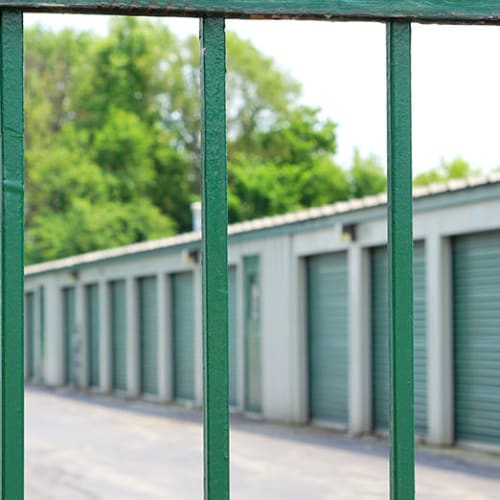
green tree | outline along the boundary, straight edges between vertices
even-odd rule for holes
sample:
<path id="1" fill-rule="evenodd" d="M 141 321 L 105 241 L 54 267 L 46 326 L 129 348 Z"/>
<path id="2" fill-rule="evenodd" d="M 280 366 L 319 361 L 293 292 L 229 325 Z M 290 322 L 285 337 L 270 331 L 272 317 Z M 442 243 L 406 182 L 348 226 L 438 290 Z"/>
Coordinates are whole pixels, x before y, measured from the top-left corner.
<path id="1" fill-rule="evenodd" d="M 332 121 L 320 119 L 318 109 L 301 106 L 290 111 L 287 116 L 281 116 L 267 130 L 254 133 L 251 140 L 252 144 L 250 148 L 244 150 L 244 154 L 255 159 L 274 163 L 278 165 L 296 165 L 300 164 L 312 166 L 319 160 L 333 157 L 337 149 L 336 138 L 336 126 Z"/>
<path id="2" fill-rule="evenodd" d="M 192 222 L 191 218 L 190 203 L 199 195 L 193 192 L 190 176 L 192 168 L 186 155 L 169 146 L 168 134 L 164 129 L 156 128 L 154 138 L 152 159 L 154 172 L 154 181 L 149 187 L 147 193 L 153 204 L 158 207 L 161 213 L 169 215 L 175 222 L 177 231 L 182 232 L 190 231 Z"/>
<path id="3" fill-rule="evenodd" d="M 325 162 L 310 168 L 299 165 L 252 164 L 245 161 L 241 163 L 231 163 L 229 171 L 229 184 L 228 205 L 230 222 L 240 221 L 262 216 L 279 214 L 304 208 L 348 199 L 348 185 L 345 172 L 332 162 Z"/>
<path id="4" fill-rule="evenodd" d="M 93 160 L 97 163 L 108 178 L 111 189 L 111 199 L 129 202 L 146 193 L 155 180 L 155 174 L 152 156 L 153 139 L 150 134 L 150 128 L 136 114 L 112 107 L 108 112 L 108 116 L 102 127 L 95 132 L 90 150 Z"/>
<path id="5" fill-rule="evenodd" d="M 26 142 L 27 228 L 26 243 L 28 263 L 171 234 L 187 227 L 190 196 L 187 182 L 179 174 L 179 167 L 188 164 L 182 155 L 171 148 L 168 136 L 160 125 L 160 104 L 164 73 L 156 62 L 159 46 L 172 35 L 157 25 L 124 19 L 113 22 L 109 36 L 99 39 L 67 30 L 57 34 L 38 28 L 27 30 L 26 45 L 27 128 L 30 132 Z M 182 211 L 182 217 L 171 216 Z"/>
<path id="6" fill-rule="evenodd" d="M 228 33 L 227 40 L 227 111 L 228 133 L 230 140 L 228 151 L 230 160 L 234 154 L 251 152 L 255 146 L 254 138 L 258 133 L 266 132 L 274 127 L 282 128 L 283 122 L 290 121 L 296 110 L 296 104 L 299 100 L 301 91 L 300 84 L 279 68 L 274 60 L 264 55 L 253 46 L 249 41 L 240 39 L 235 33 Z"/>
<path id="7" fill-rule="evenodd" d="M 460 157 L 458 157 L 449 162 L 441 161 L 440 165 L 436 168 L 431 169 L 416 176 L 413 181 L 415 186 L 424 186 L 434 183 L 445 182 L 452 179 L 465 179 L 472 176 L 480 174 L 480 170 L 472 168 L 470 164 Z"/>
<path id="8" fill-rule="evenodd" d="M 68 31 L 54 33 L 40 28 L 26 29 L 26 116 L 27 256 L 30 262 L 168 235 L 190 229 L 190 202 L 199 196 L 200 161 L 199 42 L 195 36 L 181 41 L 159 22 L 117 17 L 111 22 L 109 34 L 100 37 Z M 320 118 L 318 110 L 300 105 L 300 85 L 248 42 L 229 32 L 227 39 L 228 74 L 227 101 L 230 221 L 237 221 L 347 199 L 352 190 L 349 174 L 335 163 L 336 125 Z"/>
<path id="9" fill-rule="evenodd" d="M 362 157 L 358 149 L 355 149 L 352 164 L 349 175 L 350 179 L 350 196 L 354 198 L 360 198 L 366 196 L 378 194 L 384 192 L 387 187 L 387 180 L 385 172 L 379 161 L 375 156 L 371 155 L 365 158 Z"/>
<path id="10" fill-rule="evenodd" d="M 55 33 L 40 27 L 35 27 L 25 30 L 25 126 L 25 147 L 28 152 L 36 148 L 50 147 L 55 135 L 59 133 L 65 124 L 73 122 L 74 118 L 74 95 L 81 79 L 80 69 L 85 59 L 85 54 L 91 42 L 91 36 L 86 33 L 78 33 L 71 30 L 65 30 Z"/>
<path id="11" fill-rule="evenodd" d="M 33 226 L 26 236 L 27 262 L 35 262 L 116 246 L 162 237 L 173 233 L 175 227 L 172 221 L 158 210 L 148 199 L 140 198 L 129 204 L 109 201 L 97 204 L 93 204 L 89 199 L 76 197 L 71 200 L 70 206 L 65 211 L 42 211 L 37 213 Z"/>
<path id="12" fill-rule="evenodd" d="M 346 172 L 333 161 L 336 146 L 335 125 L 329 120 L 321 120 L 318 116 L 318 110 L 303 107 L 299 107 L 291 111 L 288 118 L 282 117 L 267 131 L 254 134 L 252 152 L 240 153 L 229 163 L 229 220 L 233 222 L 268 215 L 277 214 L 347 199 L 349 194 L 349 188 Z"/>
<path id="13" fill-rule="evenodd" d="M 240 154 L 249 154 L 254 152 L 256 137 L 259 133 L 267 131 L 280 120 L 289 117 L 294 110 L 300 95 L 300 85 L 277 67 L 275 62 L 258 51 L 250 42 L 240 39 L 236 34 L 229 32 L 227 36 L 227 115 L 228 159 L 231 160 Z M 177 57 L 165 65 L 168 69 L 164 83 L 164 90 L 161 100 L 161 117 L 164 127 L 170 132 L 172 139 L 171 145 L 178 151 L 188 153 L 192 169 L 190 175 L 193 193 L 199 193 L 201 156 L 200 131 L 199 41 L 197 37 L 191 37 L 179 42 L 174 52 Z"/>
<path id="14" fill-rule="evenodd" d="M 147 125 L 153 125 L 159 118 L 159 99 L 165 91 L 165 82 L 167 78 L 170 64 L 176 57 L 178 42 L 174 35 L 166 28 L 155 22 L 146 21 L 131 17 L 119 17 L 111 19 L 109 35 L 102 37 L 96 37 L 84 50 L 86 56 L 76 71 L 79 78 L 79 84 L 74 93 L 74 107 L 75 119 L 80 126 L 92 132 L 99 129 L 103 123 L 107 121 L 109 112 L 118 109 L 137 116 Z"/>

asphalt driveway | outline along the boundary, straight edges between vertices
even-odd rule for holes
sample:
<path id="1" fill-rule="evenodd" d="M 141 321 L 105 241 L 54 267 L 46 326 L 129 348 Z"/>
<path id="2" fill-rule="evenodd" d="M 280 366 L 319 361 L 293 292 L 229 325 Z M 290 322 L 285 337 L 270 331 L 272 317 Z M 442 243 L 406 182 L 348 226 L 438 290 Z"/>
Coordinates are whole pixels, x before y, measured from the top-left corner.
<path id="1" fill-rule="evenodd" d="M 168 499 L 181 500 L 202 499 L 202 439 L 201 416 L 198 411 L 138 402 L 125 402 L 102 396 L 77 395 L 67 392 L 28 388 L 26 392 L 26 496 L 27 500 L 134 499 Z M 384 441 L 372 438 L 354 439 L 329 431 L 305 427 L 283 426 L 235 417 L 231 423 L 231 450 L 232 498 L 236 500 L 306 500 L 388 498 L 388 474 L 387 445 Z M 417 451 L 417 499 L 500 499 L 500 457 L 453 450 L 444 453 L 426 448 Z"/>

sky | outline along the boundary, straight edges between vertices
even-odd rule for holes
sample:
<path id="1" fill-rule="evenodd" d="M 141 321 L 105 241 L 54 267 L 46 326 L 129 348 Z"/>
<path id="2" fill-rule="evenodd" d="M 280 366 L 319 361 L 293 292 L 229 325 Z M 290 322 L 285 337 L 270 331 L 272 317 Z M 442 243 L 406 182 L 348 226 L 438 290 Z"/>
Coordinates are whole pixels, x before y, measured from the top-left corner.
<path id="1" fill-rule="evenodd" d="M 500 27 L 412 25 L 413 172 L 417 174 L 458 157 L 465 159 L 474 167 L 487 172 L 500 165 Z M 279 66 L 302 84 L 304 104 L 320 108 L 323 116 L 332 119 L 337 125 L 338 152 L 335 158 L 344 167 L 351 165 L 354 148 L 358 148 L 364 157 L 373 153 L 385 165 L 386 147 L 385 26 L 380 23 L 352 23 L 340 22 L 227 20 L 227 29 L 252 42 L 259 50 L 276 60 Z M 105 16 L 46 14 L 25 14 L 25 26 L 31 26 L 38 23 L 56 30 L 69 27 L 106 33 L 109 18 Z M 198 21 L 194 19 L 163 19 L 180 37 L 198 33 Z"/>

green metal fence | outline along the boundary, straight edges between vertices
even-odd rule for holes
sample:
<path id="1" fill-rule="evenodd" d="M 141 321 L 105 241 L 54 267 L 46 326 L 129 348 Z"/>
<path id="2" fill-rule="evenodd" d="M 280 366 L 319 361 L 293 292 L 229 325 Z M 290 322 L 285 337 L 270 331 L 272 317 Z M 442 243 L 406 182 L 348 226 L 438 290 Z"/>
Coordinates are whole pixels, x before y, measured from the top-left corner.
<path id="1" fill-rule="evenodd" d="M 1 234 L 2 263 L 1 268 L 1 372 L 2 430 L 1 483 L 3 500 L 23 499 L 23 167 L 23 11 L 201 17 L 202 107 L 203 158 L 202 163 L 203 227 L 204 449 L 205 499 L 220 500 L 229 498 L 229 467 L 227 258 L 226 141 L 225 114 L 225 18 L 285 18 L 331 20 L 370 20 L 387 23 L 388 192 L 390 368 L 391 499 L 410 500 L 414 498 L 413 354 L 412 269 L 411 131 L 411 22 L 465 23 L 470 24 L 500 24 L 500 2 L 493 0 L 119 0 L 0 0 L 0 137 L 2 179 Z"/>

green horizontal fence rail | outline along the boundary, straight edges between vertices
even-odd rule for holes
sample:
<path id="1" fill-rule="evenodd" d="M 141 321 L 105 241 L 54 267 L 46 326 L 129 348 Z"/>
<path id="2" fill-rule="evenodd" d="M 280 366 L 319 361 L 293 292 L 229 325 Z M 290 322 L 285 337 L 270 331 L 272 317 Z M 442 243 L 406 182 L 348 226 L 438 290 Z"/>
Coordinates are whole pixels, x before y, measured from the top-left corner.
<path id="1" fill-rule="evenodd" d="M 1 196 L 1 288 L 1 426 L 1 500 L 23 500 L 23 380 L 24 376 L 23 339 L 23 41 L 22 12 L 59 12 L 200 17 L 202 101 L 202 196 L 203 200 L 202 231 L 204 403 L 204 495 L 206 500 L 229 500 L 228 309 L 227 250 L 227 193 L 225 103 L 225 18 L 349 20 L 371 20 L 387 22 L 388 195 L 388 241 L 389 265 L 391 420 L 390 484 L 391 498 L 395 500 L 412 500 L 414 496 L 413 355 L 412 285 L 411 115 L 411 22 L 486 24 L 500 24 L 500 3 L 496 0 L 127 0 L 0 0 L 0 106 L 2 190 Z"/>
<path id="2" fill-rule="evenodd" d="M 94 0 L 0 0 L 0 7 L 15 7 L 26 11 L 95 13 L 135 15 L 164 15 L 190 17 L 216 16 L 238 18 L 263 18 L 276 19 L 291 18 L 304 19 L 369 20 L 383 21 L 392 20 L 406 20 L 419 22 L 466 23 L 496 23 L 500 18 L 500 3 L 495 0 L 149 0 L 102 0 L 98 2 Z"/>

